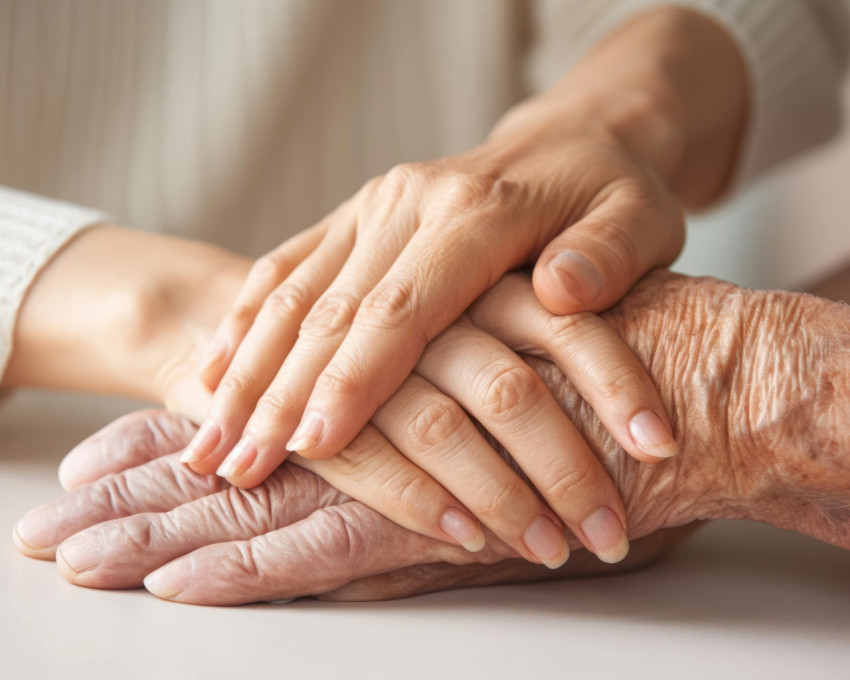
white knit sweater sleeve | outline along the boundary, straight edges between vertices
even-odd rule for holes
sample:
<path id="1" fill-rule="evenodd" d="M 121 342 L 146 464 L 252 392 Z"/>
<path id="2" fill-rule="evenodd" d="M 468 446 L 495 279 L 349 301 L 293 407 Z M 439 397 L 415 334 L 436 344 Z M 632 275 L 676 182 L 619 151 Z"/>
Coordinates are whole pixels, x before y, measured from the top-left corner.
<path id="1" fill-rule="evenodd" d="M 725 29 L 738 45 L 747 67 L 749 82 L 749 115 L 732 186 L 739 188 L 754 178 L 832 137 L 841 127 L 841 87 L 850 48 L 850 0 L 625 0 L 589 6 L 585 11 L 588 29 L 579 43 L 568 48 L 574 60 L 613 30 L 638 14 L 658 6 L 673 5 L 690 8 L 705 14 Z M 545 86 L 553 77 L 557 61 L 569 60 L 557 47 L 548 51 L 531 72 L 537 87 Z M 539 0 L 542 9 L 554 18 L 558 13 L 558 0 Z M 545 34 L 557 32 L 557 21 L 551 21 L 540 29 Z M 549 35 L 545 39 L 554 43 L 558 37 Z M 569 19 L 565 11 L 560 19 Z"/>
<path id="2" fill-rule="evenodd" d="M 16 318 L 25 294 L 38 273 L 54 254 L 74 235 L 88 226 L 107 221 L 110 217 L 99 211 L 41 197 L 0 186 L 0 377 L 4 372 L 11 352 Z"/>

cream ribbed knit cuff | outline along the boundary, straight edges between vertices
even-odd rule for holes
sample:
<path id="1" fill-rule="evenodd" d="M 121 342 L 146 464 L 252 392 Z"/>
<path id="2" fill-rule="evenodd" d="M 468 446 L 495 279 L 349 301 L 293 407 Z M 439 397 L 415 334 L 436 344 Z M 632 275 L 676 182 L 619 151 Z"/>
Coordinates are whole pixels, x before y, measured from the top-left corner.
<path id="1" fill-rule="evenodd" d="M 6 188 L 0 186 L 0 377 L 4 373 L 11 351 L 16 317 L 26 292 L 40 270 L 59 249 L 75 234 L 85 227 L 110 220 L 106 213 Z"/>
<path id="2" fill-rule="evenodd" d="M 841 7 L 835 6 L 837 17 L 826 16 L 817 3 L 798 0 L 778 2 L 774 0 L 626 0 L 594 26 L 581 45 L 584 51 L 618 26 L 638 14 L 656 6 L 673 5 L 691 8 L 711 18 L 725 29 L 737 43 L 747 66 L 750 85 L 749 117 L 732 186 L 733 190 L 775 166 L 827 140 L 839 130 L 841 122 L 840 97 L 842 76 L 846 63 L 846 46 L 837 45 L 842 32 L 830 30 L 829 21 L 841 18 Z"/>

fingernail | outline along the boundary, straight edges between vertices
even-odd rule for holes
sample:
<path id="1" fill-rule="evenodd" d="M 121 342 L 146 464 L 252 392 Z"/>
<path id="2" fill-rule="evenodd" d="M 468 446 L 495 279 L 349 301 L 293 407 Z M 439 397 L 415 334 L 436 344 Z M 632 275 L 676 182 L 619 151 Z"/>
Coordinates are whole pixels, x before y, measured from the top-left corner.
<path id="1" fill-rule="evenodd" d="M 60 545 L 57 551 L 57 560 L 61 559 L 72 570 L 77 574 L 93 569 L 101 563 L 103 556 L 103 543 L 100 531 L 95 530 L 81 535 L 72 536 Z"/>
<path id="2" fill-rule="evenodd" d="M 218 476 L 225 478 L 242 473 L 251 465 L 256 458 L 257 454 L 257 449 L 252 439 L 245 435 L 235 446 L 222 463 L 216 472 Z"/>
<path id="3" fill-rule="evenodd" d="M 477 522 L 464 512 L 456 508 L 448 508 L 441 517 L 439 524 L 443 531 L 470 552 L 478 552 L 484 548 L 486 542 L 483 532 Z"/>
<path id="4" fill-rule="evenodd" d="M 154 595 L 163 599 L 172 600 L 182 593 L 188 586 L 191 580 L 194 568 L 192 560 L 183 558 L 160 568 L 147 576 L 144 580 L 145 588 Z"/>
<path id="5" fill-rule="evenodd" d="M 210 454 L 221 439 L 221 430 L 217 423 L 209 419 L 205 419 L 195 436 L 189 444 L 180 458 L 180 462 L 185 463 L 194 463 L 206 457 Z"/>
<path id="6" fill-rule="evenodd" d="M 550 266 L 555 270 L 565 289 L 571 296 L 585 305 L 595 299 L 601 291 L 603 286 L 603 280 L 596 268 L 584 257 L 575 252 L 567 250 L 557 253 L 551 261 Z"/>
<path id="7" fill-rule="evenodd" d="M 629 545 L 624 528 L 616 514 L 607 507 L 602 506 L 595 511 L 581 523 L 581 528 L 594 552 L 601 561 L 608 563 L 617 563 L 624 559 L 629 550 Z"/>
<path id="8" fill-rule="evenodd" d="M 287 451 L 298 452 L 312 448 L 320 441 L 324 425 L 324 420 L 322 416 L 319 412 L 311 410 L 305 413 L 299 425 L 286 446 Z"/>
<path id="9" fill-rule="evenodd" d="M 645 410 L 633 417 L 629 425 L 629 431 L 637 446 L 650 455 L 661 458 L 669 458 L 676 455 L 679 451 L 679 447 L 672 434 L 668 428 L 657 415 L 649 410 Z"/>
<path id="10" fill-rule="evenodd" d="M 212 342 L 210 346 L 205 359 L 201 367 L 201 371 L 205 370 L 214 364 L 220 361 L 226 356 L 229 346 L 227 341 L 222 337 L 216 337 Z"/>
<path id="11" fill-rule="evenodd" d="M 16 531 L 19 539 L 29 547 L 37 550 L 53 546 L 56 540 L 57 528 L 55 509 L 48 504 L 35 509 L 26 514 L 16 525 Z"/>
<path id="12" fill-rule="evenodd" d="M 564 564 L 569 556 L 569 550 L 563 531 L 556 526 L 549 518 L 541 515 L 536 518 L 529 526 L 524 533 L 523 540 L 527 548 L 546 566 L 551 569 L 556 569 Z"/>

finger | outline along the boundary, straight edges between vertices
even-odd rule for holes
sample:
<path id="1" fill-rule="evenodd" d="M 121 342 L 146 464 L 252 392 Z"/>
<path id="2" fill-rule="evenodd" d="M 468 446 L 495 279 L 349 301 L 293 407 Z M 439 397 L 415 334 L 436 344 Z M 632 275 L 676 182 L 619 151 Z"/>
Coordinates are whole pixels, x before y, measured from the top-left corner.
<path id="1" fill-rule="evenodd" d="M 543 563 L 554 570 L 567 560 L 569 552 L 563 526 L 558 518 L 495 450 L 487 442 L 458 404 L 421 377 L 413 375 L 376 414 L 373 421 L 410 460 L 444 486 L 497 536 L 525 559 Z"/>
<path id="2" fill-rule="evenodd" d="M 146 512 L 104 522 L 74 534 L 59 545 L 56 555 L 57 563 L 66 579 L 77 585 L 98 588 L 127 588 L 140 586 L 145 576 L 170 561 L 204 546 L 225 541 L 246 540 L 304 519 L 318 508 L 348 500 L 343 494 L 318 482 L 311 473 L 292 466 L 286 466 L 277 471 L 263 486 L 252 490 L 230 488 L 178 506 L 167 512 Z"/>
<path id="3" fill-rule="evenodd" d="M 676 455 L 679 451 L 663 402 L 646 370 L 624 340 L 602 319 L 594 314 L 582 313 L 564 316 L 554 316 L 541 305 L 534 294 L 530 280 L 521 274 L 509 274 L 472 305 L 468 314 L 475 325 L 499 339 L 514 350 L 551 358 L 594 410 L 602 423 L 620 445 L 635 459 L 652 463 Z"/>
<path id="4" fill-rule="evenodd" d="M 333 455 L 350 441 L 379 407 L 401 384 L 412 369 L 428 342 L 459 316 L 471 302 L 508 269 L 521 263 L 527 254 L 517 249 L 495 249 L 462 219 L 447 220 L 440 214 L 423 223 L 386 274 L 364 298 L 342 343 L 317 380 L 298 427 L 288 447 L 306 457 L 321 458 Z M 476 219 L 501 224 L 508 216 L 492 211 L 476 212 Z"/>
<path id="5" fill-rule="evenodd" d="M 223 543 L 203 547 L 162 567 L 145 578 L 145 587 L 158 597 L 184 603 L 214 605 L 232 605 L 260 601 L 278 600 L 318 594 L 337 588 L 354 579 L 415 564 L 439 561 L 468 562 L 475 557 L 464 550 L 408 531 L 356 501 L 317 510 L 305 519 L 290 526 L 246 541 Z"/>
<path id="6" fill-rule="evenodd" d="M 375 240 L 359 233 L 357 241 L 338 275 L 316 302 L 301 324 L 298 339 L 272 382 L 259 401 L 245 429 L 244 437 L 218 471 L 233 484 L 242 487 L 249 487 L 260 482 L 285 459 L 289 451 L 298 446 L 298 437 L 293 434 L 318 376 L 327 365 L 342 342 L 363 298 L 392 264 L 403 244 L 405 231 L 411 233 L 416 229 L 418 217 L 409 205 L 409 196 L 400 196 L 387 192 L 377 180 L 364 187 L 363 200 L 373 211 L 357 219 L 384 224 L 392 221 L 395 234 L 402 233 L 401 238 Z"/>
<path id="7" fill-rule="evenodd" d="M 442 392 L 455 399 L 472 415 L 505 447 L 549 505 L 586 547 L 604 561 L 615 562 L 622 560 L 628 551 L 625 510 L 613 483 L 598 460 L 535 371 L 496 339 L 467 322 L 453 325 L 432 342 L 417 366 L 417 371 Z M 497 506 L 499 514 L 511 513 L 510 505 Z"/>
<path id="8" fill-rule="evenodd" d="M 523 560 L 509 559 L 492 564 L 459 565 L 444 563 L 436 563 L 406 568 L 357 580 L 318 596 L 323 601 L 365 601 L 388 600 L 459 588 L 487 586 L 503 583 L 514 583 L 573 578 L 580 578 L 623 573 L 648 566 L 661 558 L 673 547 L 693 533 L 696 526 L 692 524 L 672 529 L 663 529 L 634 541 L 626 559 L 616 564 L 601 563 L 588 551 L 578 549 L 564 566 L 556 570 L 549 570 Z"/>
<path id="9" fill-rule="evenodd" d="M 58 472 L 60 482 L 65 490 L 71 490 L 110 474 L 138 466 L 156 458 L 179 451 L 185 447 L 198 428 L 182 415 L 162 410 L 146 410 L 132 413 L 119 418 L 82 442 L 69 452 L 60 464 Z"/>
<path id="10" fill-rule="evenodd" d="M 315 226 L 297 234 L 269 253 L 261 257 L 254 263 L 235 301 L 219 325 L 209 347 L 207 357 L 198 373 L 201 381 L 211 392 L 216 389 L 240 344 L 248 332 L 265 300 L 318 245 L 324 237 L 331 222 L 329 217 Z"/>
<path id="11" fill-rule="evenodd" d="M 19 551 L 28 556 L 43 559 L 52 559 L 57 545 L 73 534 L 101 522 L 142 512 L 158 512 L 170 510 L 178 505 L 213 493 L 221 489 L 222 481 L 218 477 L 198 475 L 179 463 L 177 456 L 164 456 L 142 466 L 111 475 L 67 493 L 57 499 L 30 512 L 18 522 L 13 531 L 13 536 Z"/>
<path id="12" fill-rule="evenodd" d="M 473 553 L 485 547 L 485 538 L 482 530 L 466 508 L 432 477 L 401 454 L 376 427 L 368 424 L 349 446 L 331 459 L 315 461 L 294 456 L 293 461 L 325 479 L 328 483 L 376 510 L 389 519 L 410 530 L 433 538 L 462 546 Z M 470 421 L 469 428 L 475 430 Z"/>
<path id="13" fill-rule="evenodd" d="M 664 190 L 659 189 L 649 196 L 642 190 L 624 184 L 615 188 L 602 204 L 550 242 L 541 254 L 534 269 L 533 282 L 535 292 L 545 308 L 554 314 L 562 315 L 585 311 L 603 311 L 618 302 L 634 284 L 650 269 L 671 263 L 678 255 L 684 243 L 684 219 L 682 210 Z"/>
<path id="14" fill-rule="evenodd" d="M 208 474 L 215 472 L 224 458 L 238 442 L 244 428 L 260 397 L 269 385 L 295 342 L 303 319 L 315 302 L 332 281 L 350 253 L 353 242 L 353 225 L 340 223 L 340 228 L 330 230 L 317 249 L 297 266 L 290 276 L 265 299 L 253 324 L 238 348 L 235 355 L 211 400 L 207 416 L 185 454 L 184 461 L 199 473 Z"/>

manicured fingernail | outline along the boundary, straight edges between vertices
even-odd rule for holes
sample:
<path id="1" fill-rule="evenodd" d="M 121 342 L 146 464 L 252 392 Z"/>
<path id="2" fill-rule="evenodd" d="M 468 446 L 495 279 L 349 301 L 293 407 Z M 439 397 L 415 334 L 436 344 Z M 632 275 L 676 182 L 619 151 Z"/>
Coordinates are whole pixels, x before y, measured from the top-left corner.
<path id="1" fill-rule="evenodd" d="M 578 301 L 584 304 L 589 303 L 597 297 L 601 291 L 604 283 L 597 269 L 584 257 L 575 252 L 567 250 L 557 253 L 549 264 L 555 271 L 567 292 Z"/>
<path id="2" fill-rule="evenodd" d="M 210 454 L 221 439 L 221 430 L 217 423 L 209 419 L 205 419 L 195 436 L 189 444 L 180 458 L 180 462 L 185 463 L 192 463 L 197 462 L 206 457 Z"/>
<path id="3" fill-rule="evenodd" d="M 314 447 L 320 440 L 324 426 L 324 421 L 323 417 L 319 412 L 311 410 L 305 413 L 299 425 L 286 446 L 287 451 L 298 452 L 306 450 Z"/>
<path id="4" fill-rule="evenodd" d="M 253 463 L 257 456 L 257 449 L 252 439 L 247 435 L 242 438 L 224 460 L 216 472 L 217 475 L 224 478 L 228 478 L 232 475 L 238 475 L 244 472 Z"/>
<path id="5" fill-rule="evenodd" d="M 581 528 L 587 539 L 594 553 L 603 561 L 607 563 L 617 563 L 624 559 L 629 550 L 629 545 L 624 528 L 616 514 L 607 507 L 601 506 L 581 523 Z"/>
<path id="6" fill-rule="evenodd" d="M 180 559 L 165 566 L 148 575 L 144 580 L 145 588 L 154 595 L 163 599 L 174 599 L 182 593 L 188 586 L 191 580 L 194 569 L 192 559 Z"/>
<path id="7" fill-rule="evenodd" d="M 524 533 L 523 540 L 527 548 L 546 566 L 551 569 L 555 569 L 563 565 L 569 557 L 569 550 L 563 531 L 556 526 L 550 519 L 544 516 L 538 516 L 529 526 Z"/>
<path id="8" fill-rule="evenodd" d="M 209 368 L 216 363 L 224 359 L 228 351 L 229 345 L 227 341 L 222 337 L 216 337 L 212 342 L 210 346 L 205 359 L 200 370 L 203 371 Z"/>
<path id="9" fill-rule="evenodd" d="M 477 522 L 464 512 L 456 508 L 448 508 L 441 517 L 439 523 L 442 530 L 466 549 L 471 552 L 478 552 L 484 548 L 486 541 L 482 530 Z"/>
<path id="10" fill-rule="evenodd" d="M 103 543 L 100 531 L 95 530 L 79 535 L 73 536 L 62 543 L 57 550 L 57 561 L 62 561 L 77 575 L 96 567 L 101 563 L 103 556 Z"/>
<path id="11" fill-rule="evenodd" d="M 18 538 L 30 548 L 38 550 L 55 545 L 57 530 L 56 514 L 54 506 L 46 505 L 35 509 L 26 514 L 17 524 L 15 528 Z"/>
<path id="12" fill-rule="evenodd" d="M 629 425 L 629 431 L 637 446 L 650 455 L 661 458 L 669 458 L 676 455 L 679 451 L 679 447 L 668 427 L 662 421 L 655 413 L 645 410 L 633 417 Z"/>

